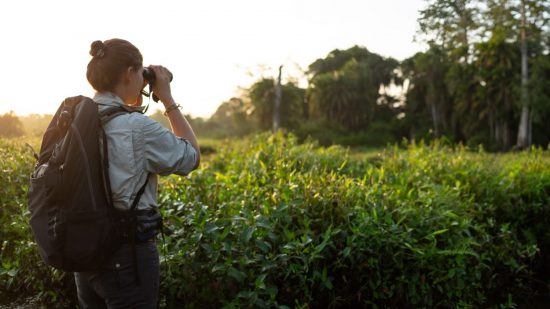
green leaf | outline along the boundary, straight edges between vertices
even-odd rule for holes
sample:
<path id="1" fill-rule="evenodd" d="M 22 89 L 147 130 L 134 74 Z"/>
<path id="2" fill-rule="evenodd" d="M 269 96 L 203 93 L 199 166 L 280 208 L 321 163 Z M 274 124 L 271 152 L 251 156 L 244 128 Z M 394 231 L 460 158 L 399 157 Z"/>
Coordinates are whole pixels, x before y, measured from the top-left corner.
<path id="1" fill-rule="evenodd" d="M 227 267 L 226 265 L 222 264 L 218 264 L 216 265 L 212 268 L 212 272 L 216 272 L 225 270 Z"/>
<path id="2" fill-rule="evenodd" d="M 243 231 L 241 235 L 241 239 L 242 238 L 244 242 L 246 242 L 250 241 L 251 238 L 254 231 L 254 228 L 249 226 L 247 226 Z"/>
<path id="3" fill-rule="evenodd" d="M 450 229 L 442 229 L 437 231 L 436 231 L 426 236 L 427 237 L 432 237 L 437 235 L 442 234 L 448 231 Z"/>
<path id="4" fill-rule="evenodd" d="M 342 251 L 344 257 L 348 257 L 351 251 L 351 248 L 350 247 L 346 247 L 343 251 L 343 253 Z"/>
<path id="5" fill-rule="evenodd" d="M 267 242 L 260 240 L 256 239 L 255 241 L 257 246 L 259 247 L 262 252 L 266 253 L 271 249 L 271 245 Z"/>
<path id="6" fill-rule="evenodd" d="M 255 287 L 261 289 L 265 289 L 265 287 L 266 287 L 264 282 L 266 277 L 266 274 L 262 274 L 256 278 L 255 283 Z"/>
<path id="7" fill-rule="evenodd" d="M 9 275 L 11 277 L 15 277 L 17 275 L 18 271 L 17 269 L 12 269 L 8 271 L 7 270 L 7 275 Z"/>
<path id="8" fill-rule="evenodd" d="M 242 283 L 246 277 L 246 274 L 243 272 L 238 270 L 233 267 L 231 267 L 228 271 L 228 275 L 232 277 L 240 283 Z"/>

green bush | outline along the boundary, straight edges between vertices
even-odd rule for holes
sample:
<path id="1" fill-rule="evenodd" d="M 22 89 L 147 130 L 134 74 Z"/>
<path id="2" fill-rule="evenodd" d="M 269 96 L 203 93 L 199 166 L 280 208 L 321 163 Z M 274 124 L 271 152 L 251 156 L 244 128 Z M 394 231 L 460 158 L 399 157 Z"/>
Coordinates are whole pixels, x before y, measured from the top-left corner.
<path id="1" fill-rule="evenodd" d="M 168 304 L 179 301 L 197 306 L 226 304 L 260 306 L 274 305 L 345 306 L 355 305 L 422 306 L 482 305 L 515 302 L 544 289 L 537 282 L 544 277 L 535 266 L 548 257 L 548 250 L 542 251 L 549 238 L 546 232 L 550 175 L 547 152 L 536 150 L 516 155 L 497 156 L 484 153 L 470 153 L 464 148 L 453 149 L 436 143 L 430 146 L 411 145 L 406 149 L 390 148 L 374 163 L 351 161 L 346 151 L 340 147 L 320 148 L 310 143 L 298 145 L 293 137 L 261 136 L 220 149 L 218 155 L 191 178 L 172 177 L 162 195 L 163 208 L 174 234 L 169 241 L 165 287 Z"/>
<path id="2" fill-rule="evenodd" d="M 65 273 L 45 266 L 40 257 L 28 222 L 30 215 L 27 209 L 27 202 L 28 182 L 34 162 L 30 149 L 21 141 L 0 139 L 0 184 L 0 223 L 1 227 L 0 232 L 0 303 L 22 296 L 35 296 L 49 303 L 55 303 L 60 306 L 67 306 L 75 303 L 74 293 L 75 289 L 72 274 Z M 34 149 L 38 149 L 36 140 L 32 140 Z"/>
<path id="3" fill-rule="evenodd" d="M 299 144 L 295 136 L 260 134 L 241 141 L 226 141 L 189 177 L 171 176 L 161 180 L 159 200 L 169 232 L 162 253 L 161 305 L 168 307 L 247 307 L 331 307 L 366 306 L 403 307 L 510 306 L 548 291 L 549 230 L 550 152 L 537 149 L 515 154 L 495 155 L 435 142 L 429 145 L 413 144 L 386 148 L 376 159 L 350 155 L 349 151 L 339 146 L 324 148 L 313 142 Z M 25 196 L 27 176 L 32 161 L 19 144 L 2 142 L 3 157 L 12 158 L 2 162 L 3 183 L 8 184 L 2 193 L 2 227 L 2 265 L 0 276 L 0 296 L 20 293 L 49 295 L 48 300 L 75 298 L 70 276 L 49 270 L 40 262 L 28 228 Z"/>
<path id="4" fill-rule="evenodd" d="M 337 145 L 357 147 L 367 145 L 371 147 L 382 146 L 395 142 L 398 135 L 390 123 L 376 121 L 370 124 L 368 129 L 364 131 L 350 132 L 341 126 L 331 121 L 323 120 L 325 121 L 311 121 L 303 122 L 295 131 L 296 136 L 298 136 L 301 142 L 307 139 L 316 140 L 321 146 Z"/>

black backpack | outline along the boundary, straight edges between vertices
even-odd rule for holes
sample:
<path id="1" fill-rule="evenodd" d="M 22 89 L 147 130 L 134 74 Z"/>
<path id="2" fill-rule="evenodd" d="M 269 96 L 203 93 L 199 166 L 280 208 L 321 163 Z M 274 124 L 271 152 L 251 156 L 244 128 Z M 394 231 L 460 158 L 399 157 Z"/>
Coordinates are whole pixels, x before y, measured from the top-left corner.
<path id="1" fill-rule="evenodd" d="M 135 111 L 122 106 L 110 107 L 98 112 L 98 104 L 88 97 L 77 96 L 65 99 L 58 109 L 44 134 L 38 160 L 31 176 L 28 197 L 31 216 L 30 223 L 39 251 L 45 263 L 60 270 L 77 272 L 98 270 L 103 263 L 120 247 L 123 241 L 130 241 L 134 246 L 134 265 L 135 263 L 135 241 L 136 215 L 135 208 L 145 188 L 147 180 L 138 191 L 129 211 L 119 211 L 113 207 L 108 168 L 107 140 L 102 124 L 119 115 Z"/>

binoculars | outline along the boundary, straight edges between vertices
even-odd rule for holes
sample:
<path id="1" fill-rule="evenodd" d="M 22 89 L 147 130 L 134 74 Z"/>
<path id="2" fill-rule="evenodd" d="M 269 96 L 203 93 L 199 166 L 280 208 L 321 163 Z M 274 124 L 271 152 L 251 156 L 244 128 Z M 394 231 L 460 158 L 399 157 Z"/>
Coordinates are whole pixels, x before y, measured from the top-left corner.
<path id="1" fill-rule="evenodd" d="M 143 78 L 148 82 L 149 86 L 149 93 L 143 90 L 141 90 L 141 94 L 149 98 L 152 92 L 152 88 L 156 80 L 156 76 L 154 71 L 150 68 L 149 67 L 145 67 L 143 71 Z M 155 94 L 153 94 L 153 98 L 154 102 L 158 102 L 159 101 L 158 96 L 157 98 Z M 171 72 L 169 72 L 170 82 L 173 80 L 173 76 Z"/>

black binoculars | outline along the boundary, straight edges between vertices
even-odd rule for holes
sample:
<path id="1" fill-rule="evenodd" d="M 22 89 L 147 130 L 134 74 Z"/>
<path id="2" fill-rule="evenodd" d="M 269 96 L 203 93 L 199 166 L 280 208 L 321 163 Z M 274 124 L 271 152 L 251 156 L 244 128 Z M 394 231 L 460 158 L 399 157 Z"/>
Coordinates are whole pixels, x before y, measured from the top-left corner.
<path id="1" fill-rule="evenodd" d="M 141 94 L 147 97 L 150 97 L 155 80 L 156 82 L 156 77 L 155 73 L 151 68 L 147 67 L 145 67 L 143 71 L 143 76 L 144 80 L 148 82 L 149 86 L 149 93 L 143 90 L 141 90 Z M 154 102 L 158 102 L 159 101 L 158 96 L 157 98 L 155 94 L 153 94 L 153 98 Z M 170 83 L 173 79 L 173 76 L 171 72 L 168 71 L 170 79 Z"/>

